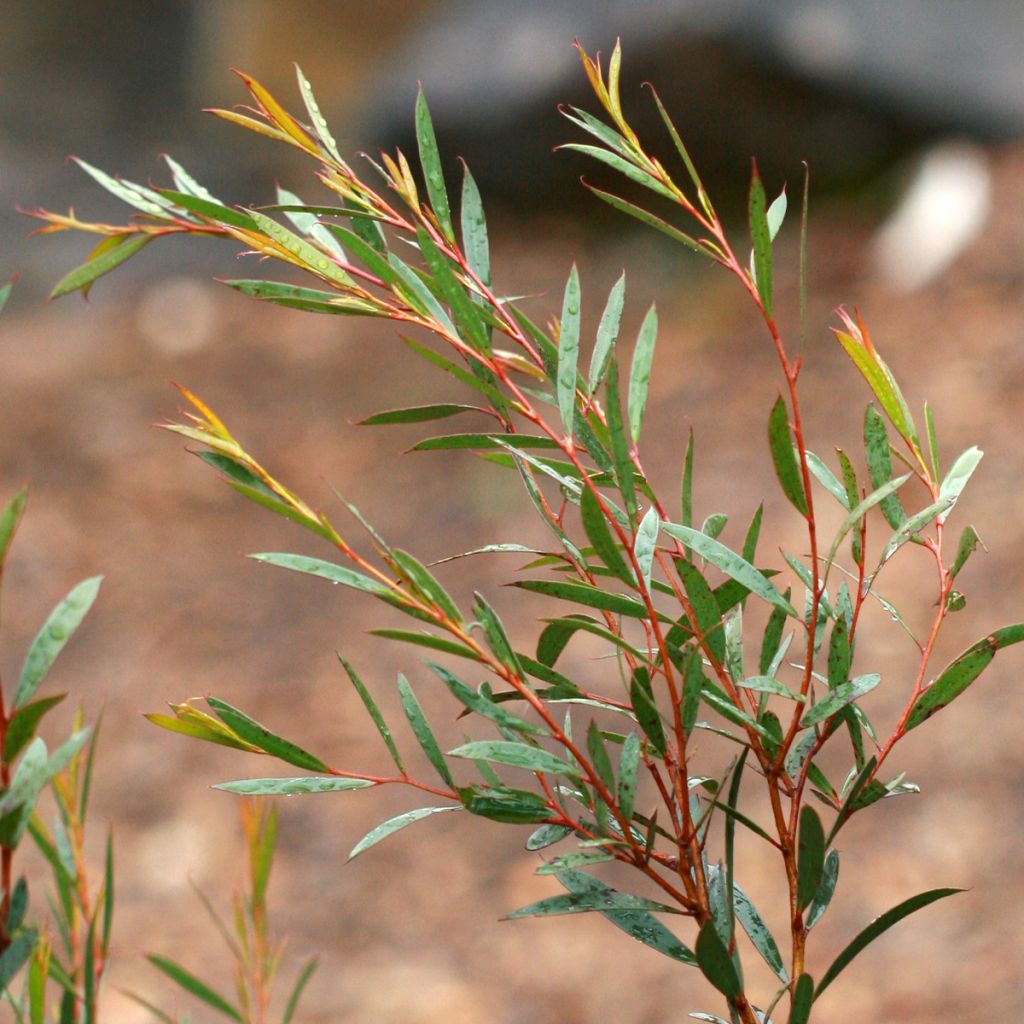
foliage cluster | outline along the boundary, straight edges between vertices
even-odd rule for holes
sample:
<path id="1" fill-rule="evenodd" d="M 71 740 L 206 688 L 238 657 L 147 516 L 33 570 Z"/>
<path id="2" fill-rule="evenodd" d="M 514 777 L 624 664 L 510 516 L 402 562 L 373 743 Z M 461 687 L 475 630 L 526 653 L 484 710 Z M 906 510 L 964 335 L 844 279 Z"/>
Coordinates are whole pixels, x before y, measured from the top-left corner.
<path id="1" fill-rule="evenodd" d="M 566 890 L 511 912 L 510 917 L 596 912 L 653 950 L 700 971 L 721 997 L 725 1015 L 692 1014 L 718 1024 L 778 1021 L 787 997 L 789 1024 L 806 1024 L 816 1002 L 865 946 L 904 917 L 958 890 L 945 888 L 917 893 L 871 922 L 824 968 L 809 966 L 807 940 L 832 900 L 840 869 L 836 838 L 850 819 L 882 800 L 917 791 L 888 765 L 897 743 L 964 692 L 1003 648 L 1024 640 L 1024 623 L 993 630 L 935 675 L 931 660 L 942 625 L 965 601 L 955 585 L 979 538 L 969 525 L 950 551 L 947 521 L 983 453 L 970 447 L 942 468 L 932 411 L 925 405 L 922 430 L 863 322 L 842 312 L 834 335 L 873 393 L 864 418 L 864 455 L 837 450 L 834 462 L 809 451 L 799 395 L 805 348 L 806 181 L 800 220 L 800 342 L 785 340 L 775 311 L 773 245 L 788 212 L 785 193 L 770 203 L 755 166 L 749 192 L 749 234 L 738 254 L 667 112 L 652 94 L 685 176 L 679 182 L 632 130 L 620 102 L 618 46 L 605 69 L 581 49 L 582 64 L 604 117 L 571 107 L 566 117 L 591 140 L 568 145 L 622 174 L 649 203 L 591 187 L 596 196 L 731 273 L 759 316 L 778 360 L 780 391 L 766 397 L 766 455 L 807 538 L 804 552 L 759 557 L 762 509 L 755 510 L 740 544 L 724 544 L 725 516 L 693 520 L 693 436 L 681 459 L 681 498 L 670 511 L 645 475 L 640 448 L 658 328 L 656 309 L 648 310 L 627 360 L 620 334 L 626 278 L 612 288 L 585 360 L 579 272 L 570 270 L 558 319 L 542 327 L 492 282 L 486 223 L 479 191 L 466 168 L 456 217 L 423 93 L 415 109 L 421 177 L 401 152 L 367 162 L 383 186 L 372 185 L 342 156 L 300 70 L 305 122 L 291 115 L 255 79 L 242 75 L 254 106 L 216 115 L 308 154 L 332 200 L 314 206 L 281 189 L 276 205 L 256 209 L 224 204 L 168 157 L 173 186 L 155 189 L 118 179 L 80 161 L 94 180 L 138 211 L 129 224 L 109 225 L 41 211 L 45 231 L 76 230 L 101 236 L 86 262 L 56 284 L 54 296 L 81 291 L 159 237 L 183 235 L 227 238 L 302 275 L 302 284 L 250 278 L 225 282 L 247 296 L 311 313 L 389 319 L 401 327 L 406 348 L 444 376 L 464 384 L 470 400 L 392 409 L 368 418 L 365 424 L 424 423 L 468 415 L 483 427 L 423 438 L 413 450 L 466 449 L 515 474 L 551 539 L 543 550 L 504 541 L 451 557 L 513 554 L 527 561 L 512 585 L 551 602 L 543 627 L 529 643 L 513 637 L 483 594 L 466 610 L 446 591 L 435 567 L 392 545 L 345 501 L 369 539 L 364 546 L 268 471 L 200 398 L 183 390 L 194 411 L 167 427 L 199 446 L 199 455 L 238 493 L 314 533 L 333 549 L 336 561 L 282 552 L 255 554 L 263 562 L 351 588 L 409 617 L 407 628 L 379 628 L 379 636 L 429 652 L 422 683 L 396 679 L 403 716 L 434 774 L 412 772 L 367 683 L 348 660 L 340 662 L 395 764 L 389 776 L 337 768 L 217 697 L 149 717 L 169 730 L 276 759 L 305 773 L 224 781 L 219 788 L 242 795 L 317 794 L 400 784 L 434 801 L 384 822 L 354 846 L 353 857 L 420 819 L 454 811 L 530 828 L 525 848 L 546 853 L 539 869 Z M 858 642 L 867 603 L 878 602 L 915 647 L 919 663 L 895 721 L 876 727 L 861 701 L 884 677 Z M 742 828 L 775 853 L 790 932 L 780 944 L 740 881 L 736 836 Z M 921 600 L 935 609 L 926 634 L 918 638 L 878 584 L 904 547 L 934 564 L 934 586 Z M 418 685 L 446 687 L 454 712 L 495 734 L 443 751 L 416 695 Z M 577 677 L 561 656 L 583 634 L 604 643 L 608 656 Z M 755 996 L 745 981 L 744 960 L 761 956 L 777 979 L 774 991 Z M 634 869 L 640 892 L 621 892 L 601 879 L 601 865 L 614 861 Z M 711 765 L 696 738 L 710 732 L 730 745 L 735 755 Z M 827 774 L 821 755 L 827 744 L 847 750 L 848 771 Z M 823 504 L 838 504 L 843 520 L 834 534 L 821 526 Z M 685 939 L 663 922 L 688 918 Z"/>

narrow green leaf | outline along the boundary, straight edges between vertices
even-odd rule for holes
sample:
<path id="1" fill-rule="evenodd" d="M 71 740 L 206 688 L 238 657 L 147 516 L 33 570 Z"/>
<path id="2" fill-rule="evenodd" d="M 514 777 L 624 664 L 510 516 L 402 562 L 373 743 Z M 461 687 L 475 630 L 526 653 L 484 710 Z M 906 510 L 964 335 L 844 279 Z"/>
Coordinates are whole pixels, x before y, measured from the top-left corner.
<path id="1" fill-rule="evenodd" d="M 806 452 L 808 468 L 818 481 L 833 495 L 843 508 L 847 509 L 851 507 L 847 490 L 824 461 L 810 450 Z"/>
<path id="2" fill-rule="evenodd" d="M 702 639 L 705 646 L 717 664 L 724 665 L 726 653 L 725 635 L 722 626 L 721 610 L 714 595 L 700 571 L 690 563 L 681 560 L 677 561 L 677 571 L 684 586 L 696 620 L 695 627 Z M 669 524 L 662 524 L 666 531 L 675 535 Z"/>
<path id="3" fill-rule="evenodd" d="M 463 807 L 470 813 L 502 823 L 513 824 L 532 824 L 542 822 L 553 815 L 543 796 L 533 792 L 505 787 L 489 787 L 471 786 L 458 790 Z"/>
<path id="4" fill-rule="evenodd" d="M 694 435 L 691 427 L 688 436 L 688 440 L 684 460 L 683 474 L 681 488 L 681 524 L 687 527 L 693 526 L 692 498 L 693 466 L 694 458 Z"/>
<path id="5" fill-rule="evenodd" d="M 617 796 L 619 808 L 624 818 L 628 821 L 632 818 L 638 783 L 637 777 L 640 753 L 640 741 L 635 732 L 630 732 L 624 741 L 619 764 L 619 778 Z"/>
<path id="6" fill-rule="evenodd" d="M 789 424 L 786 404 L 780 394 L 770 413 L 768 431 L 769 443 L 776 474 L 785 495 L 805 518 L 809 513 L 801 472 L 794 450 Z"/>
<path id="7" fill-rule="evenodd" d="M 805 926 L 808 930 L 813 927 L 826 911 L 834 893 L 838 879 L 839 871 L 839 856 L 838 851 L 831 849 L 825 859 L 821 883 L 807 911 L 805 922 Z"/>
<path id="8" fill-rule="evenodd" d="M 400 698 L 404 713 L 416 738 L 428 759 L 444 782 L 454 790 L 455 784 L 436 739 L 428 724 L 418 700 L 404 675 L 399 674 L 397 679 Z"/>
<path id="9" fill-rule="evenodd" d="M 799 822 L 797 868 L 797 907 L 800 911 L 809 904 L 817 892 L 823 878 L 825 850 L 825 835 L 820 819 L 814 809 L 806 805 L 801 811 Z"/>
<path id="10" fill-rule="evenodd" d="M 0 956 L 0 993 L 4 992 L 34 952 L 39 939 L 39 935 L 35 928 L 31 928 L 14 938 Z"/>
<path id="11" fill-rule="evenodd" d="M 843 950 L 828 969 L 818 985 L 814 996 L 815 1001 L 854 958 L 873 941 L 895 924 L 912 913 L 938 900 L 963 891 L 956 888 L 941 888 L 924 892 L 906 900 L 874 920 Z"/>
<path id="12" fill-rule="evenodd" d="M 734 552 L 718 542 L 691 528 L 671 523 L 662 523 L 662 529 L 679 540 L 757 596 L 781 609 L 794 618 L 800 617 L 790 603 L 761 572 Z"/>
<path id="13" fill-rule="evenodd" d="M 525 848 L 530 851 L 538 851 L 553 845 L 572 833 L 572 829 L 567 826 L 550 824 L 541 826 L 530 835 L 525 844 Z"/>
<path id="14" fill-rule="evenodd" d="M 528 744 L 506 741 L 475 741 L 460 746 L 450 751 L 448 756 L 489 761 L 535 772 L 570 776 L 579 776 L 579 769 L 542 749 Z"/>
<path id="15" fill-rule="evenodd" d="M 830 690 L 829 694 L 807 711 L 801 719 L 801 727 L 808 728 L 823 721 L 876 687 L 880 681 L 880 674 L 865 674 L 843 683 Z"/>
<path id="16" fill-rule="evenodd" d="M 363 703 L 400 773 L 405 774 L 405 770 L 403 762 L 389 728 L 384 719 L 382 714 L 365 685 L 348 662 L 339 653 L 338 658 L 345 672 Z"/>
<path id="17" fill-rule="evenodd" d="M 318 248 L 273 219 L 254 209 L 249 211 L 249 215 L 260 230 L 316 275 L 337 285 L 352 286 L 354 282 L 348 273 Z"/>
<path id="18" fill-rule="evenodd" d="M 15 495 L 0 514 L 0 569 L 2 569 L 8 552 L 19 523 L 24 512 L 28 495 L 27 488 L 22 488 Z"/>
<path id="19" fill-rule="evenodd" d="M 223 722 L 241 738 L 277 758 L 301 768 L 316 772 L 325 772 L 329 770 L 326 764 L 318 758 L 292 743 L 275 734 L 240 710 L 225 702 L 214 697 L 207 697 L 206 701 L 208 705 Z"/>
<path id="20" fill-rule="evenodd" d="M 414 445 L 409 451 L 426 451 L 456 449 L 484 449 L 500 447 L 500 443 L 518 449 L 540 448 L 545 449 L 557 448 L 558 444 L 549 437 L 511 434 L 457 434 L 429 438 Z"/>
<path id="21" fill-rule="evenodd" d="M 930 524 L 933 520 L 940 519 L 950 508 L 952 503 L 948 498 L 933 503 L 906 519 L 893 533 L 884 548 L 878 565 L 884 564 L 893 554 L 916 534 Z"/>
<path id="22" fill-rule="evenodd" d="M 358 421 L 358 425 L 386 425 L 402 423 L 414 423 L 430 421 L 446 418 L 465 412 L 483 412 L 478 406 L 450 403 L 437 404 L 409 407 L 384 411 L 377 413 Z"/>
<path id="23" fill-rule="evenodd" d="M 471 711 L 494 722 L 501 729 L 508 730 L 514 733 L 534 735 L 543 733 L 542 729 L 507 711 L 488 697 L 485 693 L 474 690 L 441 666 L 428 662 L 427 665 L 446 685 L 459 702 Z"/>
<path id="24" fill-rule="evenodd" d="M 634 558 L 639 569 L 645 590 L 649 592 L 651 588 L 651 573 L 657 545 L 657 539 L 661 521 L 656 508 L 652 505 L 642 518 L 638 527 L 634 543 Z"/>
<path id="25" fill-rule="evenodd" d="M 286 553 L 258 553 L 249 556 L 253 559 L 283 568 L 324 578 L 333 583 L 343 585 L 379 596 L 392 594 L 390 589 L 371 578 L 342 566 L 316 558 Z"/>
<path id="26" fill-rule="evenodd" d="M 322 113 L 309 82 L 297 63 L 295 67 L 297 83 L 314 132 L 325 152 L 339 164 L 344 166 L 344 162 L 339 152 L 335 141 L 330 131 L 326 120 Z M 288 1024 L 289 1013 L 282 1024 Z"/>
<path id="27" fill-rule="evenodd" d="M 458 607 L 448 593 L 424 565 L 409 553 L 398 549 L 393 549 L 391 554 L 401 575 L 407 579 L 416 593 L 441 612 L 452 622 L 461 623 L 462 617 Z"/>
<path id="28" fill-rule="evenodd" d="M 815 996 L 813 978 L 805 973 L 800 976 L 794 988 L 789 1019 L 789 1024 L 807 1024 Z"/>
<path id="29" fill-rule="evenodd" d="M 847 791 L 842 805 L 826 839 L 826 848 L 831 845 L 842 826 L 856 807 L 857 802 L 862 792 L 872 778 L 877 764 L 877 757 L 872 756 L 859 771 L 857 775 Z"/>
<path id="30" fill-rule="evenodd" d="M 312 958 L 304 967 L 291 991 L 282 1020 L 282 1024 L 291 1024 L 299 1002 L 307 984 L 318 966 L 318 959 Z"/>
<path id="31" fill-rule="evenodd" d="M 739 886 L 734 885 L 734 904 L 736 917 L 754 946 L 771 969 L 783 983 L 788 983 L 789 978 L 783 962 L 782 956 L 775 940 L 763 919 L 750 899 Z"/>
<path id="32" fill-rule="evenodd" d="M 51 613 L 35 637 L 25 659 L 13 701 L 13 708 L 19 708 L 31 700 L 46 674 L 65 645 L 85 617 L 96 598 L 103 576 L 96 576 L 85 580 L 75 586 Z"/>
<path id="33" fill-rule="evenodd" d="M 772 314 L 772 255 L 771 246 L 772 236 L 766 210 L 767 202 L 765 192 L 755 162 L 753 169 L 748 201 L 749 224 L 753 248 L 753 262 L 755 281 L 766 316 L 771 320 Z"/>
<path id="34" fill-rule="evenodd" d="M 772 610 L 764 631 L 759 658 L 759 674 L 764 675 L 770 675 L 773 662 L 780 647 L 787 615 L 783 608 L 776 606 Z M 790 593 L 788 589 L 784 597 L 789 600 Z"/>
<path id="35" fill-rule="evenodd" d="M 632 360 L 629 386 L 628 399 L 630 432 L 634 445 L 638 444 L 648 396 L 649 385 L 658 325 L 656 309 L 653 303 L 644 318 L 639 331 Z"/>
<path id="36" fill-rule="evenodd" d="M 744 560 L 753 564 L 756 557 L 756 550 L 761 528 L 763 516 L 763 503 L 758 505 L 748 527 L 741 554 Z"/>
<path id="37" fill-rule="evenodd" d="M 563 301 L 559 332 L 557 381 L 557 396 L 560 415 L 568 438 L 572 436 L 576 398 L 577 372 L 579 352 L 581 307 L 580 285 L 577 268 L 574 263 L 566 285 Z"/>
<path id="38" fill-rule="evenodd" d="M 895 495 L 896 491 L 912 478 L 913 474 L 909 473 L 890 480 L 883 484 L 857 504 L 843 521 L 833 541 L 826 559 L 826 567 L 830 566 L 844 537 L 853 529 L 858 527 L 865 514 L 877 505 L 885 506 L 885 502 Z M 902 515 L 902 507 L 898 513 Z"/>
<path id="39" fill-rule="evenodd" d="M 184 190 L 178 191 L 166 189 L 158 189 L 158 194 L 191 213 L 198 214 L 201 218 L 219 224 L 224 224 L 250 231 L 258 231 L 258 226 L 248 213 L 236 208 L 230 208 L 206 196 L 198 196 Z"/>
<path id="40" fill-rule="evenodd" d="M 631 587 L 635 586 L 635 576 L 625 560 L 613 535 L 607 519 L 591 489 L 584 486 L 580 496 L 580 513 L 584 530 L 591 544 L 609 570 L 618 578 Z"/>
<path id="41" fill-rule="evenodd" d="M 230 1003 L 211 988 L 179 964 L 165 957 L 149 954 L 147 958 L 151 963 L 181 987 L 211 1008 L 228 1018 L 244 1024 L 244 1018 Z"/>
<path id="42" fill-rule="evenodd" d="M 983 452 L 975 446 L 964 451 L 955 461 L 940 485 L 939 500 L 945 500 L 949 502 L 950 510 L 983 457 Z M 939 517 L 940 522 L 944 521 L 949 512 L 944 512 Z"/>
<path id="43" fill-rule="evenodd" d="M 40 721 L 45 714 L 64 700 L 67 694 L 61 694 L 33 701 L 20 707 L 11 717 L 3 746 L 3 759 L 8 763 L 13 763 L 17 756 L 33 737 Z"/>
<path id="44" fill-rule="evenodd" d="M 451 219 L 450 208 L 436 139 L 432 121 L 426 99 L 421 88 L 417 96 L 415 115 L 416 133 L 420 158 L 430 203 L 439 225 L 448 241 L 454 242 L 455 237 Z"/>
<path id="45" fill-rule="evenodd" d="M 707 247 L 651 212 L 616 195 L 600 189 L 584 181 L 584 185 L 592 194 L 617 210 L 630 216 L 664 234 L 700 255 L 713 256 Z"/>
<path id="46" fill-rule="evenodd" d="M 1008 646 L 1024 641 L 1024 624 L 1015 624 L 998 629 L 974 644 L 950 664 L 916 701 L 907 719 L 905 732 L 916 727 L 946 706 L 967 689 L 990 663 L 998 651 Z"/>
<path id="47" fill-rule="evenodd" d="M 566 143 L 557 148 L 576 151 L 592 157 L 626 176 L 631 180 L 670 200 L 675 201 L 675 197 L 669 189 L 646 171 L 615 153 L 610 152 L 599 147 L 584 144 L 572 143 Z"/>
<path id="48" fill-rule="evenodd" d="M 422 226 L 417 231 L 417 241 L 437 286 L 453 313 L 463 338 L 476 352 L 486 353 L 490 351 L 490 332 L 485 328 L 480 307 L 471 302 L 465 287 L 457 277 L 447 256 L 443 254 Z"/>
<path id="49" fill-rule="evenodd" d="M 491 286 L 491 275 L 488 234 L 483 206 L 479 190 L 469 168 L 463 164 L 464 175 L 461 206 L 461 225 L 463 245 L 468 267 L 487 288 Z"/>
<path id="50" fill-rule="evenodd" d="M 874 488 L 878 488 L 892 479 L 892 467 L 889 440 L 885 423 L 873 405 L 869 405 L 865 411 L 864 438 L 869 475 Z M 897 496 L 893 495 L 882 502 L 881 509 L 887 521 L 894 529 L 901 526 L 907 517 Z"/>
<path id="51" fill-rule="evenodd" d="M 529 591 L 628 616 L 639 618 L 647 618 L 648 614 L 646 606 L 640 601 L 625 595 L 607 592 L 587 584 L 568 581 L 536 580 L 516 581 L 510 585 Z"/>
<path id="52" fill-rule="evenodd" d="M 588 391 L 592 394 L 596 391 L 607 369 L 608 363 L 617 340 L 620 327 L 625 295 L 625 273 L 623 273 L 612 288 L 598 326 L 596 341 L 592 354 L 588 376 Z"/>
<path id="53" fill-rule="evenodd" d="M 852 659 L 848 629 L 845 619 L 840 618 L 834 624 L 830 640 L 828 660 L 828 686 L 833 690 L 840 685 L 848 681 Z"/>
<path id="54" fill-rule="evenodd" d="M 732 1000 L 742 994 L 742 983 L 732 957 L 716 931 L 713 922 L 708 921 L 701 927 L 695 947 L 696 958 L 699 968 L 710 983 L 728 999 Z"/>
<path id="55" fill-rule="evenodd" d="M 737 685 L 745 689 L 749 689 L 757 692 L 774 694 L 792 700 L 802 702 L 806 699 L 800 694 L 786 686 L 770 675 L 763 674 L 745 678 L 738 681 Z"/>
<path id="56" fill-rule="evenodd" d="M 391 818 L 379 825 L 362 838 L 351 851 L 349 855 L 350 861 L 366 850 L 374 846 L 389 836 L 411 824 L 424 818 L 437 813 L 462 810 L 460 804 L 436 807 L 426 807 L 413 810 Z"/>
<path id="57" fill-rule="evenodd" d="M 609 361 L 605 384 L 605 399 L 608 428 L 617 481 L 631 525 L 636 520 L 637 506 L 634 479 L 634 464 L 631 457 L 622 416 L 619 393 L 619 372 L 617 359 L 614 355 Z"/>
<path id="58" fill-rule="evenodd" d="M 554 875 L 564 870 L 582 867 L 587 867 L 601 863 L 605 863 L 615 859 L 613 854 L 606 851 L 598 850 L 594 851 L 583 851 L 560 856 L 549 862 L 543 864 L 534 871 L 536 875 Z"/>
<path id="59" fill-rule="evenodd" d="M 369 631 L 371 635 L 404 642 L 475 661 L 481 660 L 475 652 L 465 646 L 460 642 L 424 633 L 398 629 L 377 629 Z"/>
<path id="60" fill-rule="evenodd" d="M 929 458 L 933 479 L 938 480 L 940 475 L 938 453 L 938 448 L 935 427 L 932 412 L 928 402 L 925 400 L 924 407 Z"/>
<path id="61" fill-rule="evenodd" d="M 959 541 L 955 560 L 950 570 L 951 578 L 956 578 L 980 542 L 980 538 L 973 526 L 968 526 L 962 531 Z"/>
<path id="62" fill-rule="evenodd" d="M 213 788 L 245 796 L 269 796 L 329 793 L 368 788 L 374 785 L 370 780 L 332 776 L 305 776 L 301 777 L 266 778 L 238 780 L 216 784 Z"/>
<path id="63" fill-rule="evenodd" d="M 665 735 L 660 713 L 654 697 L 648 670 L 639 666 L 631 676 L 630 691 L 630 700 L 638 722 L 645 735 L 658 755 L 664 757 L 667 749 Z"/>
<path id="64" fill-rule="evenodd" d="M 277 185 L 277 202 L 287 218 L 303 235 L 312 239 L 324 247 L 339 261 L 349 262 L 344 249 L 334 234 L 322 223 L 317 215 L 304 208 L 301 198 Z"/>
<path id="65" fill-rule="evenodd" d="M 540 900 L 504 915 L 506 920 L 535 916 L 550 916 L 597 911 L 603 913 L 621 911 L 639 911 L 677 914 L 679 910 L 654 901 L 608 888 L 601 890 L 573 892 Z"/>

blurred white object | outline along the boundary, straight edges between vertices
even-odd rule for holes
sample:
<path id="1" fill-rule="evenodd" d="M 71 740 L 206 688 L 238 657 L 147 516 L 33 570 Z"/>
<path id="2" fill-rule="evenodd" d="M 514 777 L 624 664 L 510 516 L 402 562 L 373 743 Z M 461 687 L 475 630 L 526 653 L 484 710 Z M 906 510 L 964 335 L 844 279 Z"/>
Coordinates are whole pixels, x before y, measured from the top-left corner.
<path id="1" fill-rule="evenodd" d="M 991 197 L 991 177 L 987 155 L 982 148 L 962 140 L 950 140 L 938 144 L 927 152 L 899 205 L 875 236 L 872 246 L 873 271 L 895 289 L 909 292 L 925 287 L 941 275 L 982 230 L 989 214 Z"/>

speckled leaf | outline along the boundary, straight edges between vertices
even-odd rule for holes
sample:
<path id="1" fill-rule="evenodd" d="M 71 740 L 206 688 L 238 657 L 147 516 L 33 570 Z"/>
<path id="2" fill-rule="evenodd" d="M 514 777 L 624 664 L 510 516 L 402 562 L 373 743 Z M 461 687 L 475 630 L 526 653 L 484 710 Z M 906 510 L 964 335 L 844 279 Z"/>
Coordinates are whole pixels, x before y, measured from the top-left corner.
<path id="1" fill-rule="evenodd" d="M 432 815 L 445 812 L 463 810 L 460 805 L 448 805 L 447 806 L 427 807 L 412 810 L 391 818 L 374 828 L 355 845 L 349 855 L 349 860 L 353 859 L 366 850 L 374 846 L 389 836 L 415 822 Z"/>
<path id="2" fill-rule="evenodd" d="M 910 731 L 946 706 L 967 689 L 989 664 L 1000 649 L 1024 641 L 1024 623 L 1000 628 L 978 641 L 952 662 L 915 702 L 906 723 L 905 730 Z"/>

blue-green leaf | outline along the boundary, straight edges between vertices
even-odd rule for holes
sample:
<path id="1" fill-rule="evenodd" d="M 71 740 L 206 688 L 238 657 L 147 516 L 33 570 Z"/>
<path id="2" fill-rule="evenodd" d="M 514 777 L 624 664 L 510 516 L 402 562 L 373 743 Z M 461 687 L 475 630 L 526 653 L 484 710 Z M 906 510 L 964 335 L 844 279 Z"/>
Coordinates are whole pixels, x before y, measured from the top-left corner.
<path id="1" fill-rule="evenodd" d="M 631 368 L 628 397 L 630 432 L 634 445 L 638 443 L 647 401 L 658 323 L 656 309 L 653 304 L 649 309 L 641 325 L 635 346 Z"/>
<path id="2" fill-rule="evenodd" d="M 687 546 L 759 597 L 780 608 L 795 619 L 800 617 L 790 603 L 761 572 L 737 554 L 715 540 L 694 529 L 671 523 L 663 523 L 661 529 L 680 540 Z"/>
<path id="3" fill-rule="evenodd" d="M 449 756 L 490 761 L 539 773 L 574 776 L 579 776 L 579 769 L 558 758 L 541 748 L 522 743 L 507 741 L 475 741 L 460 746 L 450 751 Z"/>
<path id="4" fill-rule="evenodd" d="M 368 788 L 375 784 L 364 779 L 330 776 L 302 776 L 235 780 L 214 785 L 213 788 L 245 796 L 263 795 L 267 796 L 329 793 Z"/>
<path id="5" fill-rule="evenodd" d="M 577 369 L 579 353 L 581 306 L 580 283 L 577 269 L 574 263 L 564 293 L 559 335 L 557 379 L 557 395 L 559 411 L 567 436 L 572 437 L 576 399 Z"/>
<path id="6" fill-rule="evenodd" d="M 85 617 L 96 598 L 103 576 L 96 576 L 85 580 L 75 586 L 51 613 L 35 637 L 24 662 L 12 706 L 17 709 L 31 700 L 46 674 L 65 645 Z"/>
<path id="7" fill-rule="evenodd" d="M 437 807 L 426 807 L 413 810 L 391 818 L 374 828 L 355 845 L 349 855 L 349 860 L 353 859 L 360 854 L 394 833 L 419 820 L 437 813 L 462 810 L 461 805 L 448 805 Z"/>
<path id="8" fill-rule="evenodd" d="M 444 235 L 450 241 L 454 241 L 454 232 L 451 220 L 450 209 L 436 138 L 428 106 L 422 88 L 417 95 L 415 118 L 417 142 L 427 190 L 431 206 Z"/>
<path id="9" fill-rule="evenodd" d="M 611 290 L 599 323 L 595 346 L 592 353 L 588 377 L 588 389 L 590 393 L 595 392 L 601 381 L 607 368 L 609 359 L 618 337 L 625 297 L 625 274 L 623 273 Z"/>

